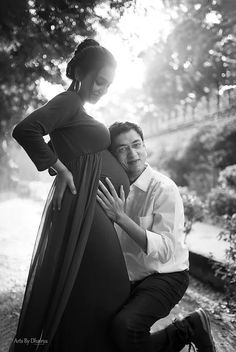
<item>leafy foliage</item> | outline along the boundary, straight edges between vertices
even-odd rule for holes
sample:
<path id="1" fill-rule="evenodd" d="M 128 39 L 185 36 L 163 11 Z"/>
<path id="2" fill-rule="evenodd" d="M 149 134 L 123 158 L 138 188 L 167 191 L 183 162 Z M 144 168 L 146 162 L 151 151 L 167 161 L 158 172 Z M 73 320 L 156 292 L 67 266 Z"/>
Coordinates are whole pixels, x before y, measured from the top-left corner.
<path id="1" fill-rule="evenodd" d="M 211 215 L 212 216 L 220 216 L 227 215 L 232 216 L 235 212 L 236 214 L 236 192 L 233 190 L 226 188 L 217 187 L 212 189 L 208 195 L 207 200 L 208 208 Z"/>
<path id="2" fill-rule="evenodd" d="M 172 111 L 178 106 L 185 108 L 186 104 L 191 105 L 194 110 L 197 104 L 204 96 L 208 101 L 211 94 L 216 94 L 217 98 L 217 108 L 219 111 L 220 101 L 220 87 L 229 86 L 235 84 L 236 66 L 236 48 L 235 44 L 236 38 L 235 30 L 236 24 L 236 4 L 234 0 L 204 1 L 206 0 L 182 0 L 180 1 L 164 1 L 165 7 L 172 21 L 172 30 L 165 42 L 161 42 L 149 50 L 145 57 L 147 67 L 146 85 L 145 85 L 147 93 L 158 106 L 165 110 Z"/>
<path id="3" fill-rule="evenodd" d="M 235 119 L 233 120 L 228 122 L 222 126 L 219 130 L 216 136 L 216 139 L 213 148 L 213 162 L 216 168 L 218 168 L 221 170 L 225 168 L 226 166 L 236 164 L 236 121 Z"/>
<path id="4" fill-rule="evenodd" d="M 220 173 L 218 181 L 222 188 L 228 188 L 236 190 L 236 165 L 229 165 L 231 166 L 227 166 L 224 170 L 223 169 Z"/>
<path id="5" fill-rule="evenodd" d="M 220 172 L 218 183 L 218 187 L 212 190 L 208 196 L 208 210 L 211 216 L 216 219 L 220 223 L 224 230 L 219 235 L 219 239 L 226 241 L 229 246 L 226 252 L 226 256 L 227 262 L 222 265 L 215 266 L 216 274 L 222 278 L 225 282 L 226 297 L 228 306 L 232 311 L 236 312 L 236 278 L 235 274 L 236 270 L 236 176 L 236 165 L 230 165 Z"/>
<path id="6" fill-rule="evenodd" d="M 131 4 L 132 0 L 118 0 L 114 1 L 96 0 L 83 1 L 73 0 L 69 1 L 63 0 L 9 0 L 0 2 L 0 112 L 0 162 L 2 166 L 1 180 L 2 184 L 8 184 L 9 176 L 13 169 L 4 144 L 9 144 L 11 127 L 22 118 L 28 107 L 35 108 L 44 102 L 42 97 L 38 95 L 38 89 L 41 77 L 52 83 L 63 84 L 60 68 L 60 64 L 69 58 L 74 50 L 79 38 L 95 35 L 95 25 L 109 26 L 118 19 L 124 9 Z M 102 16 L 98 13 L 99 6 L 106 6 Z"/>
<path id="7" fill-rule="evenodd" d="M 218 272 L 218 276 L 220 274 L 221 278 L 225 280 L 225 286 L 227 303 L 232 312 L 236 313 L 236 274 L 235 276 L 236 270 L 236 212 L 231 216 L 225 216 L 223 220 L 224 220 L 224 230 L 219 234 L 219 238 L 224 240 L 229 244 L 229 248 L 226 251 L 226 256 L 227 262 L 224 266 L 223 271 Z"/>
<path id="8" fill-rule="evenodd" d="M 205 197 L 211 188 L 215 187 L 216 185 L 220 170 L 224 169 L 225 167 L 236 163 L 236 123 L 235 119 L 217 126 L 211 124 L 202 126 L 193 136 L 185 149 L 178 152 L 174 151 L 166 157 L 166 159 L 162 161 L 163 166 L 178 185 L 187 186 L 196 191 L 199 196 Z M 218 196 L 214 193 L 219 191 L 213 191 L 212 196 L 212 203 L 214 198 Z M 223 199 L 225 196 L 219 192 L 219 196 Z"/>
<path id="9" fill-rule="evenodd" d="M 95 24 L 110 25 L 112 21 L 117 20 L 123 9 L 132 2 L 129 0 L 113 1 L 91 0 L 87 1 L 45 0 L 21 0 L 17 1 L 9 0 L 6 2 L 1 2 L 0 9 L 0 42 L 1 46 L 0 53 L 0 102 L 2 130 L 6 131 L 7 127 L 20 118 L 23 110 L 31 104 L 34 108 L 38 103 L 37 90 L 40 78 L 55 83 L 63 83 L 59 66 L 62 62 L 70 56 L 74 50 L 78 37 L 91 36 L 95 34 Z M 97 8 L 106 2 L 107 7 L 103 17 L 98 14 Z"/>
<path id="10" fill-rule="evenodd" d="M 236 177 L 235 179 L 236 173 L 236 165 L 231 165 L 226 168 L 220 172 L 218 180 L 218 186 L 212 189 L 208 195 L 207 200 L 209 212 L 212 217 L 229 216 L 233 216 L 236 212 Z"/>
<path id="11" fill-rule="evenodd" d="M 204 217 L 204 204 L 197 195 L 196 192 L 191 191 L 185 187 L 179 187 L 180 193 L 182 197 L 184 207 L 185 221 L 185 233 L 187 236 L 190 232 L 192 228 L 193 223 L 197 221 L 202 221 Z"/>

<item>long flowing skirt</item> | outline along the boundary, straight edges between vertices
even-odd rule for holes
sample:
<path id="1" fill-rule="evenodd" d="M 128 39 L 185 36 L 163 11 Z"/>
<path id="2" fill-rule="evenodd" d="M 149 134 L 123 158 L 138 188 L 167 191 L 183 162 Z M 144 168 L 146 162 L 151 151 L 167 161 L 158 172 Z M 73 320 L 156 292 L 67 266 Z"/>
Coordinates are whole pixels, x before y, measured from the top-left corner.
<path id="1" fill-rule="evenodd" d="M 105 152 L 106 170 L 101 175 L 102 166 L 104 171 L 104 159 L 102 164 L 101 154 L 97 153 L 84 156 L 72 161 L 68 166 L 73 175 L 78 195 L 72 195 L 70 190 L 66 190 L 60 211 L 52 211 L 52 199 L 55 189 L 55 184 L 53 184 L 46 203 L 34 249 L 21 312 L 15 339 L 10 350 L 15 352 L 28 351 L 32 352 L 61 351 L 74 352 L 76 347 L 80 351 L 112 351 L 113 346 L 109 334 L 109 326 L 114 315 L 125 301 L 129 293 L 129 283 L 124 260 L 113 225 L 96 201 L 98 182 L 100 177 L 109 175 L 111 179 L 119 177 L 120 168 L 114 160 Z M 26 345 L 20 341 L 30 341 Z"/>

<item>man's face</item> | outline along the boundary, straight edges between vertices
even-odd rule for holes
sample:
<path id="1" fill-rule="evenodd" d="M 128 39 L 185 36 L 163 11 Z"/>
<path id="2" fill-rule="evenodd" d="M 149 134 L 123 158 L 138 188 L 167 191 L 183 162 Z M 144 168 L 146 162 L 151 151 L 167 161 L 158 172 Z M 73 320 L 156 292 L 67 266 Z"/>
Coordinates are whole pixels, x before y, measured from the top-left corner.
<path id="1" fill-rule="evenodd" d="M 129 131 L 122 133 L 115 137 L 112 143 L 112 150 L 114 154 L 122 166 L 125 170 L 129 177 L 130 181 L 134 181 L 137 177 L 138 178 L 145 168 L 145 164 L 147 156 L 146 148 L 139 134 L 133 129 Z"/>

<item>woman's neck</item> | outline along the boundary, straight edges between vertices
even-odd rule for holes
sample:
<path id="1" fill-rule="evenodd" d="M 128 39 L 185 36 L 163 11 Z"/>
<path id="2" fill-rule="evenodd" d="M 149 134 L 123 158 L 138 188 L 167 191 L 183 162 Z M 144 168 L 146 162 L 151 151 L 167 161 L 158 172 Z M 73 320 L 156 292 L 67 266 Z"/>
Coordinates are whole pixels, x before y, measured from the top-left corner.
<path id="1" fill-rule="evenodd" d="M 83 97 L 81 96 L 80 92 L 81 91 L 77 92 L 76 91 L 74 88 L 74 84 L 73 81 L 67 90 L 68 91 L 72 91 L 76 93 L 80 98 L 82 105 L 86 104 L 85 103 L 85 101 Z"/>

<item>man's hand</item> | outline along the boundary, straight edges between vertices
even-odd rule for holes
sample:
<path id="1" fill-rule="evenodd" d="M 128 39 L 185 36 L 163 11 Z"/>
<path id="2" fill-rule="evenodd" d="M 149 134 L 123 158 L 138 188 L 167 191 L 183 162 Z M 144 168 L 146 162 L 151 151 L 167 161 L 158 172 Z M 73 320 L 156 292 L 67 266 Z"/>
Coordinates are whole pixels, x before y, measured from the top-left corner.
<path id="1" fill-rule="evenodd" d="M 106 181 L 108 188 L 99 180 L 99 185 L 101 189 L 98 189 L 97 199 L 99 203 L 105 211 L 109 218 L 115 222 L 135 241 L 143 250 L 146 254 L 147 248 L 147 240 L 146 231 L 138 225 L 130 218 L 126 215 L 124 211 L 125 197 L 123 186 L 120 187 L 120 198 L 110 180 L 106 177 Z"/>
<path id="2" fill-rule="evenodd" d="M 108 186 L 108 188 L 100 181 L 99 180 L 99 185 L 100 189 L 98 189 L 97 199 L 99 203 L 102 207 L 110 219 L 119 224 L 122 218 L 126 214 L 124 213 L 125 195 L 124 190 L 122 185 L 121 184 L 120 191 L 120 198 L 118 195 L 114 187 L 111 182 L 108 178 L 106 178 L 106 182 Z"/>

